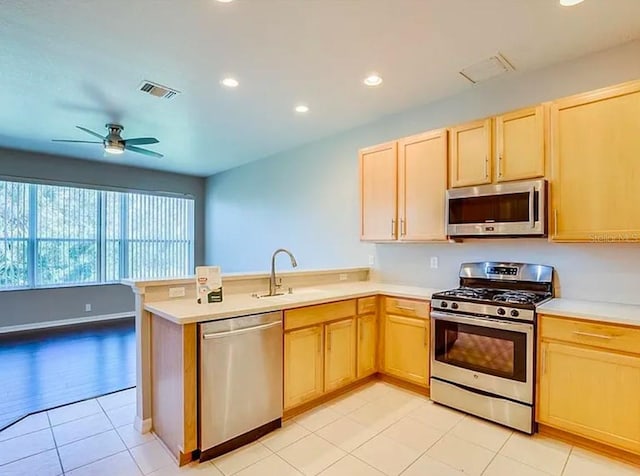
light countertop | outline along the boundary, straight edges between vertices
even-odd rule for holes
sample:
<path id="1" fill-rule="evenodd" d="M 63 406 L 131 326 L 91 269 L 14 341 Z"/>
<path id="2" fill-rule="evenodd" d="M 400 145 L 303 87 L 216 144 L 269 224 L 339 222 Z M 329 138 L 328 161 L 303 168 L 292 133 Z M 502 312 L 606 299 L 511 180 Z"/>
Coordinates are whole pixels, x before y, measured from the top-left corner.
<path id="1" fill-rule="evenodd" d="M 361 281 L 341 284 L 326 285 L 294 289 L 293 294 L 288 295 L 260 298 L 253 297 L 249 294 L 234 294 L 224 295 L 222 303 L 199 304 L 193 300 L 177 299 L 153 302 L 145 304 L 145 309 L 159 316 L 178 324 L 186 324 L 226 318 L 236 316 L 281 310 L 317 304 L 378 294 L 388 295 L 397 297 L 429 300 L 432 294 L 440 290 L 419 287 L 398 285 L 366 281 Z"/>
<path id="2" fill-rule="evenodd" d="M 605 322 L 615 324 L 623 324 L 640 326 L 640 305 L 623 304 L 619 303 L 604 302 L 559 298 L 555 298 L 539 306 L 537 310 L 539 314 L 547 314 L 556 316 L 582 319 Z"/>

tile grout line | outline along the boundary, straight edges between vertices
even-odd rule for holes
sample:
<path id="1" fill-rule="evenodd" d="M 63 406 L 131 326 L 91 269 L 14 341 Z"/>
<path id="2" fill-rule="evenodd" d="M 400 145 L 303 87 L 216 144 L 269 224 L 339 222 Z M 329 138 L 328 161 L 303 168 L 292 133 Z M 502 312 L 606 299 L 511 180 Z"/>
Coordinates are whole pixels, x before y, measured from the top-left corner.
<path id="1" fill-rule="evenodd" d="M 272 454 L 274 455 L 284 462 L 286 464 L 292 468 L 301 475 L 305 474 L 304 473 L 290 463 L 277 453 L 275 452 Z"/>
<path id="2" fill-rule="evenodd" d="M 481 473 L 481 476 L 484 475 L 489 467 L 493 462 L 502 450 L 506 445 L 509 440 L 510 440 L 514 433 L 513 430 L 510 436 L 507 438 L 505 440 L 498 450 L 494 452 L 494 454 L 490 461 L 487 464 Z"/>
<path id="3" fill-rule="evenodd" d="M 64 475 L 65 473 L 64 467 L 62 463 L 56 438 L 54 433 L 53 430 L 53 426 L 51 425 L 51 421 L 48 412 L 46 414 L 47 420 L 49 423 L 49 429 L 51 433 L 54 444 L 54 445 L 60 466 L 61 474 Z"/>
<path id="4" fill-rule="evenodd" d="M 116 427 L 106 411 L 103 406 L 97 398 L 96 401 L 111 424 L 116 434 L 125 447 L 125 451 L 127 452 L 142 475 L 144 475 L 144 472 L 131 452 L 131 450 L 123 439 L 119 432 L 118 432 Z"/>
<path id="5" fill-rule="evenodd" d="M 568 462 L 573 452 L 575 446 L 571 445 L 569 452 L 565 461 L 561 472 L 560 473 L 561 476 L 565 473 Z"/>
<path id="6" fill-rule="evenodd" d="M 426 455 L 426 453 L 452 431 L 458 425 L 464 420 L 464 416 L 462 419 L 447 430 L 431 445 L 426 449 L 414 460 L 405 468 L 401 471 L 400 475 L 404 473 L 419 459 Z M 456 469 L 445 463 L 439 460 L 435 460 L 444 465 L 452 469 L 452 470 L 456 470 Z M 423 424 L 429 426 L 428 424 L 421 422 Z M 419 420 L 413 420 L 417 422 Z M 437 428 L 433 428 L 437 430 Z"/>
<path id="7" fill-rule="evenodd" d="M 116 452 L 116 453 L 99 458 L 95 460 L 72 469 L 69 472 L 85 467 L 121 453 L 127 450 L 137 467 L 138 465 L 135 459 L 124 441 L 104 408 L 97 398 L 95 399 L 101 411 L 96 413 L 62 423 L 55 426 L 60 426 L 64 424 L 78 421 L 81 419 L 96 415 L 101 413 L 105 415 L 112 428 L 96 434 L 79 439 L 61 446 L 65 446 L 106 433 L 110 431 L 114 431 L 125 447 L 125 450 Z M 54 435 L 54 442 L 59 455 L 58 446 Z M 51 426 L 52 434 L 53 432 L 53 426 Z M 63 467 L 63 474 L 66 474 Z M 141 474 L 144 474 L 141 469 L 140 470 Z M 127 405 L 125 405 L 117 408 L 121 408 Z"/>
<path id="8" fill-rule="evenodd" d="M 258 440 L 236 449 L 239 450 L 244 449 L 244 448 L 258 444 L 264 447 L 270 454 L 259 459 L 248 465 L 243 467 L 232 473 L 228 476 L 233 476 L 246 469 L 264 460 L 272 455 L 277 454 L 267 447 Z M 224 472 L 213 463 L 217 470 L 222 473 L 225 474 Z M 219 456 L 224 456 L 223 454 Z M 211 460 L 212 462 L 215 460 Z M 231 453 L 226 453 L 229 454 Z"/>

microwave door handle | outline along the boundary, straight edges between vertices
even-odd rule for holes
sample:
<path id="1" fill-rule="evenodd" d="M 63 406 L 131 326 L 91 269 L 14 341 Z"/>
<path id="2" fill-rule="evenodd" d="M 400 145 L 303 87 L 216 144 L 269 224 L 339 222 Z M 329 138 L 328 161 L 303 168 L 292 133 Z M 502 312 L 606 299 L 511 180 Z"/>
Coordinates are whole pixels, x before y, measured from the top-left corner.
<path id="1" fill-rule="evenodd" d="M 532 186 L 529 191 L 529 224 L 531 228 L 535 228 L 534 206 L 535 205 L 534 200 L 535 202 L 535 188 L 536 187 Z"/>

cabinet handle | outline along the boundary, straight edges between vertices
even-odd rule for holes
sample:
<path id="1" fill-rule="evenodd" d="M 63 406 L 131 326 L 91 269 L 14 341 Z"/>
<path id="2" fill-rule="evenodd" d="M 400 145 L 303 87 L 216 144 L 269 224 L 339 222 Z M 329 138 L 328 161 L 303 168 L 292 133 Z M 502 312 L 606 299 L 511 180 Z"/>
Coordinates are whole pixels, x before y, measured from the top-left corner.
<path id="1" fill-rule="evenodd" d="M 502 154 L 499 154 L 498 159 L 498 173 L 499 177 L 503 177 L 502 162 L 503 159 Z"/>
<path id="2" fill-rule="evenodd" d="M 415 307 L 411 306 L 407 306 L 397 305 L 395 307 L 398 309 L 403 310 L 415 312 Z"/>
<path id="3" fill-rule="evenodd" d="M 363 340 L 363 333 L 362 320 L 360 319 L 358 319 L 358 329 L 359 339 L 361 343 Z"/>
<path id="4" fill-rule="evenodd" d="M 424 331 L 424 347 L 427 347 L 428 345 L 428 329 L 426 325 L 425 324 Z"/>
<path id="5" fill-rule="evenodd" d="M 485 156 L 484 168 L 485 178 L 487 178 L 489 177 L 488 170 L 488 156 Z"/>
<path id="6" fill-rule="evenodd" d="M 406 236 L 406 223 L 405 219 L 401 219 L 400 222 L 400 226 L 401 236 Z"/>
<path id="7" fill-rule="evenodd" d="M 573 331 L 573 334 L 580 336 L 586 337 L 590 337 L 603 339 L 610 340 L 614 338 L 614 336 L 599 334 L 592 333 L 580 331 Z"/>
<path id="8" fill-rule="evenodd" d="M 391 236 L 394 237 L 395 235 L 395 219 L 391 219 Z"/>
<path id="9" fill-rule="evenodd" d="M 557 236 L 558 232 L 558 211 L 556 207 L 554 210 L 554 236 Z"/>

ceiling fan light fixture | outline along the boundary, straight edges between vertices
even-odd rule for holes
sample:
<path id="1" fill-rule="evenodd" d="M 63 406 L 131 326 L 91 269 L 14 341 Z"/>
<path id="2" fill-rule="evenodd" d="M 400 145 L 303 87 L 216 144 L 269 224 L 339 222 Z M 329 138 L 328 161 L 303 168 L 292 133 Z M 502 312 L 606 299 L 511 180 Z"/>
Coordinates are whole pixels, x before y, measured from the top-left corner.
<path id="1" fill-rule="evenodd" d="M 123 154 L 124 152 L 124 147 L 117 145 L 111 144 L 107 144 L 104 149 L 107 153 L 116 155 Z"/>

